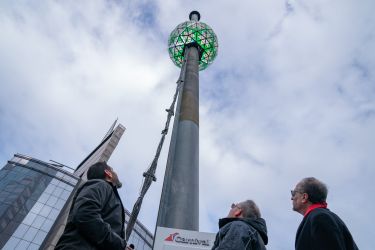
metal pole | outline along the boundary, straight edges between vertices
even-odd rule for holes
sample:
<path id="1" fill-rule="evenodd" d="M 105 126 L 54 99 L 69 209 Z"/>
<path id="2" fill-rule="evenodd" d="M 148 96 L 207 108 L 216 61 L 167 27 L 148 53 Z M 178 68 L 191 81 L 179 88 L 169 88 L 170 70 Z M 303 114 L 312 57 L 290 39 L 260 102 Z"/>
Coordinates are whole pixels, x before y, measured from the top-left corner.
<path id="1" fill-rule="evenodd" d="M 158 216 L 157 226 L 199 231 L 199 52 L 197 46 L 193 45 L 185 47 L 186 65 L 184 84 L 179 100 L 179 104 L 177 108 L 176 113 L 169 152 L 164 180 L 163 187 Z"/>

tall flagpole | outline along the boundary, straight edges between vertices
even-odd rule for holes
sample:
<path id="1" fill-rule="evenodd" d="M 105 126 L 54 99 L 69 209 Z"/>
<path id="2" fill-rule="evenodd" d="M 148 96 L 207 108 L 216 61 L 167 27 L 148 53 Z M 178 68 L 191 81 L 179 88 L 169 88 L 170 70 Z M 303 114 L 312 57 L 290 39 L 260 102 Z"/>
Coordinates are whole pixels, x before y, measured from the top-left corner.
<path id="1" fill-rule="evenodd" d="M 157 222 L 157 226 L 199 231 L 199 71 L 205 68 L 212 62 L 216 55 L 217 51 L 217 41 L 216 36 L 208 25 L 200 22 L 200 14 L 196 11 L 192 11 L 189 16 L 190 20 L 181 24 L 173 31 L 169 40 L 169 52 L 171 57 L 175 64 L 181 68 L 183 79 L 183 87 L 179 97 L 179 101 L 177 106 L 167 163 L 159 209 Z"/>

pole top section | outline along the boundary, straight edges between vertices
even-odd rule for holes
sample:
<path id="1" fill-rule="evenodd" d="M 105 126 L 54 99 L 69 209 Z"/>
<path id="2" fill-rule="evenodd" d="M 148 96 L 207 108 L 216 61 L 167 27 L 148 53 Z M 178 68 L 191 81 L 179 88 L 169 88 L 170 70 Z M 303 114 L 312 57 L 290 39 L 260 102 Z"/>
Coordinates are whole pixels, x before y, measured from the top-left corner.
<path id="1" fill-rule="evenodd" d="M 171 59 L 175 65 L 181 68 L 183 64 L 185 58 L 184 57 L 185 47 L 196 46 L 200 52 L 199 63 L 199 70 L 204 70 L 208 65 L 212 63 L 215 58 L 217 54 L 218 47 L 218 43 L 216 35 L 210 26 L 204 23 L 199 21 L 200 15 L 198 11 L 192 11 L 189 16 L 190 20 L 182 23 L 177 26 L 171 33 L 168 40 L 168 49 L 169 55 Z"/>
<path id="2" fill-rule="evenodd" d="M 189 19 L 192 21 L 199 21 L 200 19 L 200 14 L 199 12 L 194 10 L 195 11 L 192 11 L 189 15 Z"/>

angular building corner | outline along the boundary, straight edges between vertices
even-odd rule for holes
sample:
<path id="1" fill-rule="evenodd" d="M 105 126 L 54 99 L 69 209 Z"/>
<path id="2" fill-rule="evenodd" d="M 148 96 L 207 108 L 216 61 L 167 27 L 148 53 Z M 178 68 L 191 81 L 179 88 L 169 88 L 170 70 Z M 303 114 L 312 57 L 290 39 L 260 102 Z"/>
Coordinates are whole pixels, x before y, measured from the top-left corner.
<path id="1" fill-rule="evenodd" d="M 77 187 L 87 180 L 87 171 L 90 166 L 97 162 L 103 161 L 107 162 L 118 144 L 125 130 L 124 126 L 120 124 L 115 127 L 116 121 L 115 121 L 109 130 L 104 138 L 94 150 L 78 165 L 73 174 L 79 181 L 76 186 L 74 190 L 64 206 L 54 224 L 42 245 L 43 249 L 54 249 L 57 243 L 65 228 L 69 211 L 74 194 Z"/>
<path id="2" fill-rule="evenodd" d="M 53 249 L 64 229 L 72 198 L 78 186 L 86 180 L 86 172 L 89 166 L 98 161 L 108 161 L 126 128 L 120 124 L 115 127 L 115 122 L 106 134 L 104 138 L 94 150 L 81 162 L 73 173 L 61 164 L 49 163 L 27 156 L 19 154 L 15 154 L 0 171 L 0 249 Z M 152 242 L 153 238 L 146 228 L 139 223 L 138 228 L 142 235 L 147 235 L 144 240 L 150 241 L 150 243 L 144 243 L 146 249 L 151 249 Z"/>

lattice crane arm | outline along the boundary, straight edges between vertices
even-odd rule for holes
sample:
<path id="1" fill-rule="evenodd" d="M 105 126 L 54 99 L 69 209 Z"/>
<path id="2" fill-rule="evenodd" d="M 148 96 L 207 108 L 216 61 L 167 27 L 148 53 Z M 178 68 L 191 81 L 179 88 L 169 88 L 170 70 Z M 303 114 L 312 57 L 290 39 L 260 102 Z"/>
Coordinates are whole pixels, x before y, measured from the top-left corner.
<path id="1" fill-rule="evenodd" d="M 157 164 L 162 148 L 165 138 L 168 132 L 169 126 L 172 116 L 174 116 L 175 104 L 180 91 L 183 87 L 184 77 L 186 69 L 186 63 L 187 58 L 185 59 L 183 65 L 177 84 L 176 90 L 171 104 L 169 109 L 166 109 L 167 114 L 168 113 L 166 122 L 164 128 L 161 133 L 162 135 L 159 143 L 153 160 L 148 170 L 143 173 L 144 180 L 141 189 L 140 194 L 138 198 L 133 207 L 126 229 L 126 240 L 127 242 L 133 229 L 139 213 L 145 195 L 151 185 L 153 181 L 157 181 L 155 175 Z M 186 54 L 185 58 L 187 57 L 187 53 Z"/>

